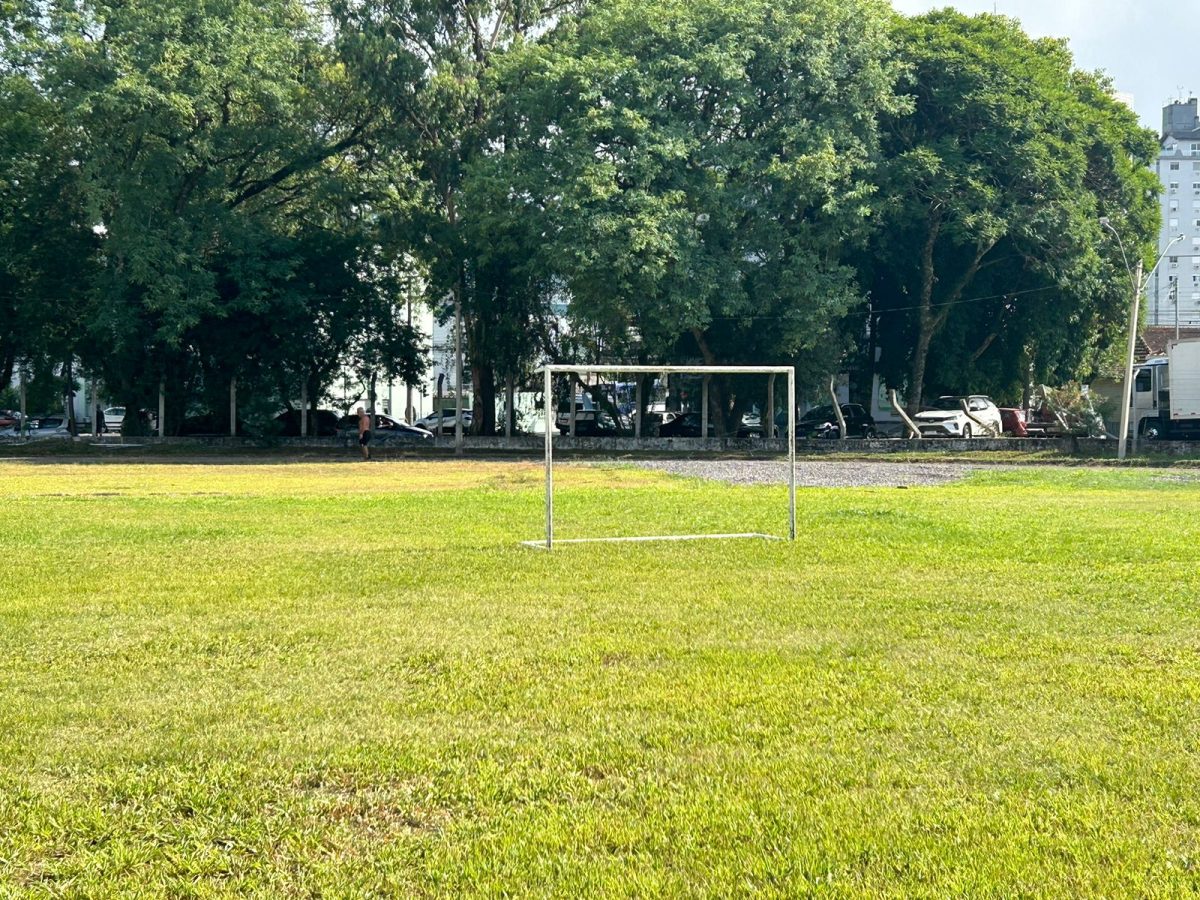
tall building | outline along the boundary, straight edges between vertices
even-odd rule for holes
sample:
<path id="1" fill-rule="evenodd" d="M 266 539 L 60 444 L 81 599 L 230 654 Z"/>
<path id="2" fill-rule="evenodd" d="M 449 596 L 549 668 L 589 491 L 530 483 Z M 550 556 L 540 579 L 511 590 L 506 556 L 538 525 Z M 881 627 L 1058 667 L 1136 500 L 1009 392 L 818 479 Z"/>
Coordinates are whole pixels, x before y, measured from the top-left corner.
<path id="1" fill-rule="evenodd" d="M 1184 239 L 1173 246 L 1150 280 L 1145 298 L 1147 327 L 1173 328 L 1178 320 L 1180 327 L 1200 327 L 1200 118 L 1195 97 L 1173 102 L 1163 108 L 1163 125 L 1156 171 L 1162 183 L 1162 227 L 1159 238 L 1159 252 L 1164 251 L 1172 238 L 1182 234 Z"/>

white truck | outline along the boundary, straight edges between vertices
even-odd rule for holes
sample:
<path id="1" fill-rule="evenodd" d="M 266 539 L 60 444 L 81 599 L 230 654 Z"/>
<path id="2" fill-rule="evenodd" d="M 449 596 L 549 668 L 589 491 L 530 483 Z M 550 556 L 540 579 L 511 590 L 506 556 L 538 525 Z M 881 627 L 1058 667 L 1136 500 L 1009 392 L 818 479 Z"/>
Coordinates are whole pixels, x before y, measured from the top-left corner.
<path id="1" fill-rule="evenodd" d="M 1135 367 L 1134 385 L 1130 400 L 1130 428 L 1148 440 L 1200 439 L 1200 338 L 1174 340 L 1168 343 L 1167 356 L 1148 359 Z"/>

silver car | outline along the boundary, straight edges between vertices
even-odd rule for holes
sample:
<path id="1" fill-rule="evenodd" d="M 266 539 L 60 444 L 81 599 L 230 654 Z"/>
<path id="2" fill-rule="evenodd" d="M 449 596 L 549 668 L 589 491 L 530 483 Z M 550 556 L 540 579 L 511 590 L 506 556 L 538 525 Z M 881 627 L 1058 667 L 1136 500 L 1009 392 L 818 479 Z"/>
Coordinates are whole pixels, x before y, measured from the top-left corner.
<path id="1" fill-rule="evenodd" d="M 60 414 L 55 415 L 45 415 L 29 418 L 26 424 L 24 436 L 28 439 L 67 438 L 72 437 L 67 417 Z M 19 426 L 15 426 L 0 431 L 0 436 L 8 438 L 21 437 L 21 432 Z"/>

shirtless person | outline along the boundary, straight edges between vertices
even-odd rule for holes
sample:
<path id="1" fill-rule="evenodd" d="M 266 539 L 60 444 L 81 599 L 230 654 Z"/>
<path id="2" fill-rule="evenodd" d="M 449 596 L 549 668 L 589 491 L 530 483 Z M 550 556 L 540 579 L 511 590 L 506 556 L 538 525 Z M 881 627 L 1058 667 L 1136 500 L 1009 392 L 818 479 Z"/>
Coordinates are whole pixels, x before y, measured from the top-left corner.
<path id="1" fill-rule="evenodd" d="M 365 412 L 363 407 L 357 408 L 358 420 L 359 445 L 361 449 L 364 461 L 368 461 L 370 457 L 369 450 L 369 443 L 371 436 L 371 418 Z"/>

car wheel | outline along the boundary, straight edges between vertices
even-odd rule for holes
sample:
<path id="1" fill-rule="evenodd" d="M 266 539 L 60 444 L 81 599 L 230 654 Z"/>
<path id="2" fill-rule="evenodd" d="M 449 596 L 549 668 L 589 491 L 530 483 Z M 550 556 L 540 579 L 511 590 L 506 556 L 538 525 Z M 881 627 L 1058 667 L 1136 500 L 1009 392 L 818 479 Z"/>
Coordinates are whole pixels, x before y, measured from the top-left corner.
<path id="1" fill-rule="evenodd" d="M 972 429 L 970 423 L 966 423 L 963 427 L 962 435 L 963 439 L 972 439 Z"/>
<path id="2" fill-rule="evenodd" d="M 1153 421 L 1145 421 L 1142 433 L 1143 438 L 1148 441 L 1155 441 L 1163 438 L 1161 423 Z"/>

